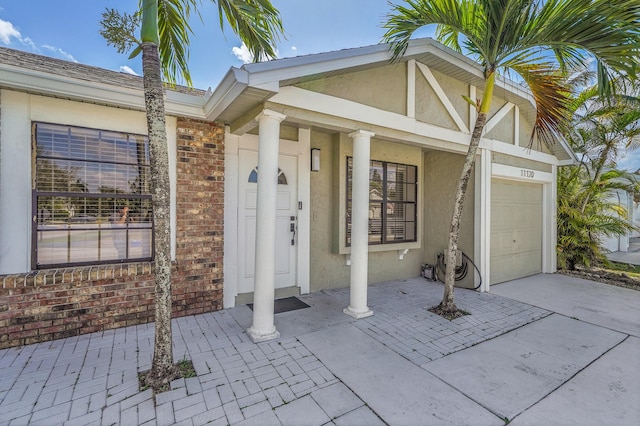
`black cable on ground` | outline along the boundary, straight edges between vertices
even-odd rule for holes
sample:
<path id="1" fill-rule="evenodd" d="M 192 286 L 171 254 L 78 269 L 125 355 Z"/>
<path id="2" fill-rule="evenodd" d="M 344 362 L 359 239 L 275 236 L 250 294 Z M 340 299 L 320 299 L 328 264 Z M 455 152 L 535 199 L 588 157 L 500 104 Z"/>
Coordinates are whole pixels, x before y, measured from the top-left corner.
<path id="1" fill-rule="evenodd" d="M 465 253 L 461 251 L 462 257 L 462 263 L 460 266 L 456 266 L 455 271 L 455 281 L 459 281 L 465 278 L 468 272 L 468 261 L 472 264 L 474 268 L 477 272 L 480 280 L 478 285 L 472 289 L 477 290 L 481 286 L 482 282 L 482 277 L 479 270 L 475 264 Z M 444 254 L 440 252 L 437 256 L 437 260 L 436 265 L 434 269 L 435 276 L 439 281 L 438 274 L 438 268 L 444 274 L 446 270 L 446 265 L 444 261 Z"/>
<path id="2" fill-rule="evenodd" d="M 463 257 L 464 258 L 465 258 L 472 264 L 474 268 L 477 272 L 479 277 L 479 284 L 475 287 L 472 289 L 477 290 L 482 284 L 482 277 L 479 270 L 473 261 L 463 252 L 461 252 Z"/>

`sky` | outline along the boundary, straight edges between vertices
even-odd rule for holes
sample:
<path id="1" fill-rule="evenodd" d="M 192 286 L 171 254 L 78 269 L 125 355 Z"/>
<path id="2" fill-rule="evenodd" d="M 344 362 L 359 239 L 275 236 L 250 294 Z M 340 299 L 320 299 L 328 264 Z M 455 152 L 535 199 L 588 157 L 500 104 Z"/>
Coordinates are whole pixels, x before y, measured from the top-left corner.
<path id="1" fill-rule="evenodd" d="M 99 33 L 99 21 L 106 8 L 112 8 L 131 13 L 137 9 L 138 0 L 0 0 L 0 45 L 12 48 L 118 71 L 141 75 L 141 56 L 128 60 L 128 54 L 119 54 L 113 47 L 109 46 Z M 377 44 L 384 34 L 382 24 L 390 8 L 387 0 L 272 0 L 272 4 L 280 10 L 286 35 L 277 44 L 278 54 L 281 58 L 298 56 Z M 239 39 L 228 28 L 222 33 L 218 22 L 217 7 L 207 0 L 203 0 L 201 10 L 204 23 L 196 18 L 191 22 L 194 33 L 192 37 L 189 66 L 194 86 L 201 89 L 215 88 L 229 68 L 242 66 L 248 59 Z M 640 149 L 620 157 L 618 163 L 619 168 L 634 171 L 640 168 Z M 417 37 L 433 36 L 433 30 L 426 28 L 415 33 Z"/>
<path id="2" fill-rule="evenodd" d="M 128 54 L 119 54 L 113 47 L 109 46 L 99 33 L 99 22 L 102 12 L 108 7 L 132 13 L 138 7 L 138 0 L 0 0 L 0 45 L 109 69 L 141 74 L 141 56 L 128 60 Z M 381 39 L 384 32 L 380 25 L 389 9 L 387 0 L 272 0 L 272 4 L 280 10 L 286 35 L 277 45 L 279 57 L 290 57 L 377 44 Z M 220 29 L 216 7 L 211 1 L 203 0 L 202 13 L 204 24 L 198 18 L 192 19 L 193 34 L 189 64 L 194 86 L 202 89 L 215 88 L 230 67 L 240 67 L 246 59 L 240 40 L 227 28 L 223 33 Z"/>

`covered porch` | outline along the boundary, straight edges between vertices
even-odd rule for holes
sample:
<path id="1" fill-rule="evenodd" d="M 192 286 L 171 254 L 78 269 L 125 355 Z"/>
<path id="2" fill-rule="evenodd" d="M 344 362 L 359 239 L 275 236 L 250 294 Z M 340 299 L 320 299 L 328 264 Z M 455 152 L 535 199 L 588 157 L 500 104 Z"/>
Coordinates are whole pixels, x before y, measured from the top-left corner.
<path id="1" fill-rule="evenodd" d="M 369 305 L 368 286 L 376 282 L 418 277 L 423 263 L 435 264 L 437 255 L 445 251 L 455 188 L 475 117 L 475 109 L 462 99 L 462 93 L 475 98 L 483 79 L 478 65 L 429 39 L 413 41 L 401 62 L 390 64 L 388 46 L 373 46 L 248 65 L 231 70 L 204 105 L 209 117 L 225 122 L 225 308 L 253 301 L 253 321 L 247 332 L 256 343 L 280 336 L 274 321 L 274 298 L 349 286 L 349 295 L 342 312 L 358 320 L 375 314 Z M 499 82 L 497 109 L 490 116 L 466 199 L 459 245 L 470 270 L 457 284 L 487 292 L 495 276 L 498 282 L 542 272 L 555 272 L 555 167 L 572 159 L 571 152 L 559 142 L 556 151 L 529 149 L 526 142 L 535 113 L 531 96 L 507 80 Z M 508 202 L 513 194 L 524 194 L 515 206 Z"/>

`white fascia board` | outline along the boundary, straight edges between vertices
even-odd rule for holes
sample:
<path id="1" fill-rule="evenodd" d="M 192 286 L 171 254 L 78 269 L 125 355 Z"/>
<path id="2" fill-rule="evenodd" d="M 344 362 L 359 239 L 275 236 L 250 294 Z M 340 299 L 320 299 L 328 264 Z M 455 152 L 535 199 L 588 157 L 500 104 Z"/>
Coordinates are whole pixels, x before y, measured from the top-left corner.
<path id="1" fill-rule="evenodd" d="M 327 59 L 321 62 L 314 61 L 302 62 L 299 64 L 295 64 L 287 68 L 281 68 L 271 71 L 255 73 L 251 73 L 250 82 L 252 86 L 258 86 L 270 83 L 302 77 L 309 75 L 313 75 L 331 72 L 342 69 L 356 67 L 372 63 L 383 62 L 388 62 L 390 59 L 389 51 L 385 50 L 374 54 L 353 56 L 351 57 L 332 59 Z M 301 57 L 302 60 L 307 57 Z"/>
<path id="2" fill-rule="evenodd" d="M 250 85 L 254 86 L 317 74 L 377 63 L 390 63 L 392 55 L 387 44 L 381 44 L 364 47 L 349 49 L 258 63 L 244 65 L 242 69 L 247 71 L 250 76 Z M 483 80 L 484 76 L 481 66 L 475 62 L 430 39 L 411 40 L 404 57 L 418 56 L 430 53 L 441 58 Z"/>
<path id="3" fill-rule="evenodd" d="M 444 59 L 451 64 L 473 75 L 477 78 L 484 80 L 484 72 L 480 64 L 432 39 L 426 38 L 410 42 L 404 56 L 418 56 L 422 54 L 429 53 Z"/>
<path id="4" fill-rule="evenodd" d="M 213 121 L 230 105 L 234 102 L 237 97 L 242 93 L 249 83 L 249 74 L 246 70 L 233 67 L 225 74 L 222 80 L 210 96 L 204 101 L 204 114 L 208 120 Z"/>
<path id="5" fill-rule="evenodd" d="M 559 161 L 558 158 L 551 154 L 533 150 L 526 147 L 518 146 L 491 139 L 482 138 L 479 147 L 491 150 L 491 151 L 538 162 L 554 165 L 559 165 Z"/>
<path id="6" fill-rule="evenodd" d="M 365 123 L 371 126 L 379 126 L 407 133 L 464 145 L 469 145 L 469 134 L 444 128 L 421 122 L 403 115 L 382 110 L 355 102 L 295 87 L 289 86 L 281 88 L 280 92 L 272 97 L 269 101 L 285 106 L 297 108 L 337 117 L 361 123 Z"/>
<path id="7" fill-rule="evenodd" d="M 387 45 L 373 45 L 360 48 L 347 49 L 329 52 L 263 62 L 244 65 L 242 69 L 250 73 L 251 85 L 259 85 L 267 83 L 295 78 L 373 63 L 389 61 L 391 57 Z"/>
<path id="8" fill-rule="evenodd" d="M 578 164 L 578 160 L 574 152 L 564 138 L 559 139 L 555 143 L 559 143 L 563 150 L 569 155 L 570 159 L 566 160 L 562 160 L 561 163 L 568 162 L 567 165 L 571 165 Z"/>
<path id="9" fill-rule="evenodd" d="M 0 87 L 20 91 L 61 98 L 144 111 L 145 107 L 143 90 L 75 79 L 66 77 L 12 66 L 0 63 Z M 202 108 L 203 97 L 174 92 L 169 90 L 166 94 L 166 101 L 165 106 L 167 114 L 197 118 L 205 118 Z"/>
<path id="10" fill-rule="evenodd" d="M 392 55 L 388 43 L 368 46 L 296 57 L 245 65 L 241 68 L 245 70 L 251 75 L 251 85 L 284 80 L 359 66 L 378 63 L 390 63 Z M 403 57 L 419 56 L 430 53 L 443 59 L 483 80 L 484 76 L 481 66 L 472 60 L 428 38 L 423 39 L 411 40 Z"/>
<path id="11" fill-rule="evenodd" d="M 167 90 L 165 97 L 165 110 L 166 114 L 175 116 L 186 117 L 204 120 L 206 117 L 203 107 L 204 103 L 204 98 L 200 96 L 190 95 L 183 93 Z"/>
<path id="12" fill-rule="evenodd" d="M 526 88 L 511 80 L 509 80 L 502 76 L 498 76 L 495 83 L 496 87 L 505 90 L 514 94 L 528 102 L 535 110 L 536 107 L 535 100 L 532 93 Z M 494 88 L 494 96 L 496 92 Z"/>
<path id="13" fill-rule="evenodd" d="M 93 102 L 142 110 L 144 109 L 144 98 L 141 90 L 114 86 L 100 83 L 79 80 L 57 75 L 19 68 L 4 64 L 0 64 L 0 85 L 5 88 L 63 98 Z"/>

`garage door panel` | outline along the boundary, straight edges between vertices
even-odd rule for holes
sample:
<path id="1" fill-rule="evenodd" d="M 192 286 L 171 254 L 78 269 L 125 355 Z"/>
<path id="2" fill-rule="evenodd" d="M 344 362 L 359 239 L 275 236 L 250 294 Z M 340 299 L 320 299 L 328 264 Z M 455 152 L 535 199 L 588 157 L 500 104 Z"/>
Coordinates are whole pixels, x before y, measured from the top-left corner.
<path id="1" fill-rule="evenodd" d="M 542 272 L 542 185 L 496 179 L 492 180 L 491 218 L 491 285 L 539 273 Z"/>
<path id="2" fill-rule="evenodd" d="M 515 241 L 514 252 L 541 252 L 542 246 L 540 230 L 535 229 L 533 230 L 529 230 L 518 232 L 514 239 Z"/>

